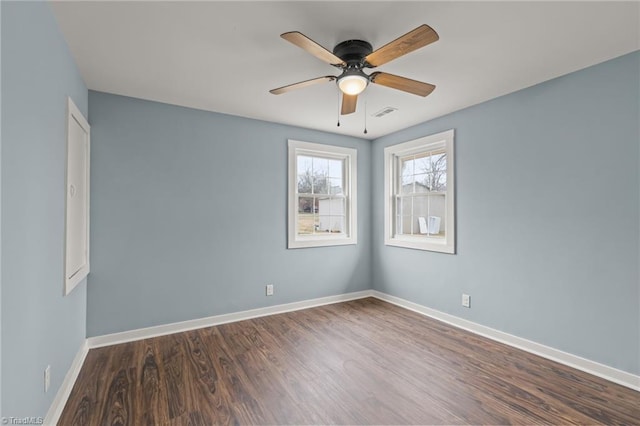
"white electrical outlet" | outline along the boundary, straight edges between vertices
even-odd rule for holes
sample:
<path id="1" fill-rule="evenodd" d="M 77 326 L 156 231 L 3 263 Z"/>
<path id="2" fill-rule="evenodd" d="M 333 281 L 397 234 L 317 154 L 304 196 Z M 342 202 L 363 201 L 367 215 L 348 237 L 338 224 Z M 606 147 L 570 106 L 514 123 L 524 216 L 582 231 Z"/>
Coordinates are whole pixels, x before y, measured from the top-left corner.
<path id="1" fill-rule="evenodd" d="M 267 285 L 266 286 L 266 296 L 272 296 L 274 293 L 274 288 L 273 284 L 269 284 Z"/>
<path id="2" fill-rule="evenodd" d="M 48 392 L 50 385 L 50 379 L 51 367 L 52 366 L 48 365 L 45 370 L 44 373 L 44 391 L 47 392 Z"/>
<path id="3" fill-rule="evenodd" d="M 462 293 L 462 305 L 463 307 L 470 308 L 470 295 Z"/>

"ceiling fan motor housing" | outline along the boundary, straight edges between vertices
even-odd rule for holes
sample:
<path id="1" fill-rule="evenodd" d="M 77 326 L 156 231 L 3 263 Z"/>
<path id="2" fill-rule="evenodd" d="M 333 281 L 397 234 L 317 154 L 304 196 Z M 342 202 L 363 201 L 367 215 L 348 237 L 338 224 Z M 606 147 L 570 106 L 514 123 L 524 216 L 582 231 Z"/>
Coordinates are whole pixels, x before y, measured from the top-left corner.
<path id="1" fill-rule="evenodd" d="M 337 80 L 337 84 L 341 91 L 348 95 L 357 95 L 363 91 L 367 86 L 370 80 L 369 76 L 362 71 L 364 67 L 364 58 L 372 52 L 372 47 L 370 43 L 362 40 L 348 40 L 342 42 L 335 46 L 333 53 L 345 62 L 346 66 L 342 66 L 343 71 Z"/>
<path id="2" fill-rule="evenodd" d="M 345 62 L 347 63 L 348 67 L 362 67 L 364 58 L 373 51 L 371 43 L 361 40 L 348 40 L 340 43 L 333 48 L 333 53 Z"/>

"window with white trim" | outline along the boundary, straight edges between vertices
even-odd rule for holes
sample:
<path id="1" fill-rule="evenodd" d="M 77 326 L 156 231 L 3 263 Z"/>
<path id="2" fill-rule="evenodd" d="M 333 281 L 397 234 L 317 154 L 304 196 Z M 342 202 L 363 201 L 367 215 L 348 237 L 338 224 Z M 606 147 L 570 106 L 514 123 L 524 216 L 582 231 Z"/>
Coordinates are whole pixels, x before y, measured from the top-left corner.
<path id="1" fill-rule="evenodd" d="M 336 146 L 289 140 L 288 145 L 288 248 L 295 248 L 357 244 L 357 208 L 356 180 L 357 150 Z"/>
<path id="2" fill-rule="evenodd" d="M 454 141 L 454 129 L 444 132 L 388 147 L 384 149 L 385 167 L 385 245 L 449 253 L 455 253 Z"/>

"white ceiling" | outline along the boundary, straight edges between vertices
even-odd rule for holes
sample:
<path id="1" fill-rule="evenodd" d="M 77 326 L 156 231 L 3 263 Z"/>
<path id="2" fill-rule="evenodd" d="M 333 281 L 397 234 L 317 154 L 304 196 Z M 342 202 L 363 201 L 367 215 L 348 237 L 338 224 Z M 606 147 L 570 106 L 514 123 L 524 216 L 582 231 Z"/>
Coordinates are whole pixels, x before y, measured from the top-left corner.
<path id="1" fill-rule="evenodd" d="M 640 3 L 588 2 L 316 2 L 305 1 L 271 2 L 195 2 L 179 1 L 107 2 L 53 2 L 52 7 L 86 84 L 90 89 L 178 105 L 373 139 L 392 132 L 639 49 L 640 45 Z M 282 32 L 298 30 L 330 50 L 339 42 L 349 39 L 362 39 L 370 42 L 375 49 L 424 23 L 430 25 L 440 34 L 439 41 L 375 69 L 435 84 L 435 92 L 424 98 L 372 84 L 360 98 L 357 113 L 341 118 L 341 127 L 336 127 L 339 99 L 337 86 L 331 82 L 276 96 L 269 93 L 270 89 L 323 75 L 338 75 L 339 71 L 279 37 Z M 387 106 L 398 108 L 396 112 L 380 118 L 371 117 L 373 113 Z M 363 135 L 365 98 L 366 102 L 368 135 Z"/>

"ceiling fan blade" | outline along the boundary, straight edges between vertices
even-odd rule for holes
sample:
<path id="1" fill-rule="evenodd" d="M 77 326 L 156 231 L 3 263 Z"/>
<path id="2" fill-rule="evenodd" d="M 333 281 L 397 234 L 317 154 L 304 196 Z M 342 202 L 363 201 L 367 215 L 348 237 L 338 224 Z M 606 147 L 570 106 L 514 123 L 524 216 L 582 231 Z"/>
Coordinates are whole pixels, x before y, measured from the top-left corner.
<path id="1" fill-rule="evenodd" d="M 403 91 L 424 97 L 428 95 L 434 90 L 436 86 L 431 84 L 422 82 L 399 76 L 382 72 L 376 72 L 371 74 L 370 79 L 371 82 L 377 84 Z"/>
<path id="2" fill-rule="evenodd" d="M 323 61 L 337 67 L 347 66 L 345 62 L 337 56 L 303 34 L 297 31 L 282 33 L 281 37 L 286 40 L 299 47 Z"/>
<path id="3" fill-rule="evenodd" d="M 376 50 L 365 57 L 365 61 L 368 67 L 373 68 L 381 65 L 393 60 L 436 41 L 439 39 L 438 33 L 429 26 L 424 24 L 391 42 Z"/>
<path id="4" fill-rule="evenodd" d="M 341 115 L 345 115 L 349 114 L 354 113 L 356 109 L 358 95 L 349 95 L 343 94 L 342 96 L 342 100 Z"/>
<path id="5" fill-rule="evenodd" d="M 277 95 L 298 89 L 321 83 L 328 81 L 332 81 L 337 78 L 334 76 L 325 76 L 300 82 L 292 84 L 278 88 L 270 90 L 270 93 Z"/>

